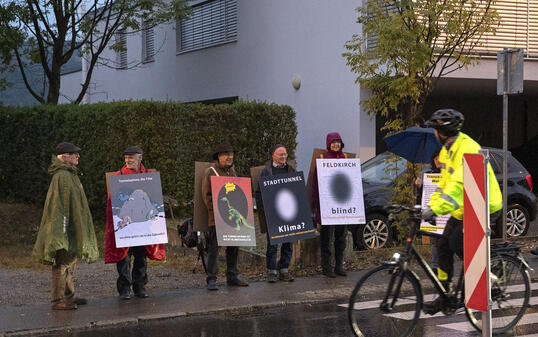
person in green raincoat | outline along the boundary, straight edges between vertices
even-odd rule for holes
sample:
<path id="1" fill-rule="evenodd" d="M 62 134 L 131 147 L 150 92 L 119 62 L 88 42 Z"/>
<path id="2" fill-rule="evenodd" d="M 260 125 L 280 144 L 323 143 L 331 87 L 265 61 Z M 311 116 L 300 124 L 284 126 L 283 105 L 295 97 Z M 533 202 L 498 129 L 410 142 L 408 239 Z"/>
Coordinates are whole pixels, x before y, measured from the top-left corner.
<path id="1" fill-rule="evenodd" d="M 56 156 L 52 156 L 52 162 L 48 170 L 52 177 L 45 203 L 39 231 L 32 255 L 41 262 L 52 265 L 52 310 L 68 310 L 77 309 L 77 305 L 86 304 L 85 299 L 75 297 L 73 275 L 78 258 L 90 264 L 98 259 L 98 248 L 92 218 L 85 193 L 79 179 L 77 167 L 80 155 L 80 148 L 71 143 L 63 142 L 56 146 Z"/>

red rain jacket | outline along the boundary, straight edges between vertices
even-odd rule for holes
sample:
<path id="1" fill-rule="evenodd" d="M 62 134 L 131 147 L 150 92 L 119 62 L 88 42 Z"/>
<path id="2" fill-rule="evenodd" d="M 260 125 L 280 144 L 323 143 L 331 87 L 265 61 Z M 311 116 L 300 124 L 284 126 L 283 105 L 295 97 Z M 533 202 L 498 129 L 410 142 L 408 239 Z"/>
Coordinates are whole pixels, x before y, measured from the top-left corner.
<path id="1" fill-rule="evenodd" d="M 105 263 L 115 263 L 124 259 L 128 253 L 129 247 L 116 248 L 111 201 L 109 196 L 107 203 L 107 220 L 105 232 Z M 147 255 L 150 259 L 160 261 L 166 259 L 164 245 L 162 244 L 156 244 L 154 245 L 149 245 L 145 246 Z M 119 175 L 136 174 L 136 171 L 128 168 L 124 165 L 121 170 L 116 172 L 115 175 Z M 146 171 L 145 167 L 140 163 L 140 173 L 145 173 Z"/>

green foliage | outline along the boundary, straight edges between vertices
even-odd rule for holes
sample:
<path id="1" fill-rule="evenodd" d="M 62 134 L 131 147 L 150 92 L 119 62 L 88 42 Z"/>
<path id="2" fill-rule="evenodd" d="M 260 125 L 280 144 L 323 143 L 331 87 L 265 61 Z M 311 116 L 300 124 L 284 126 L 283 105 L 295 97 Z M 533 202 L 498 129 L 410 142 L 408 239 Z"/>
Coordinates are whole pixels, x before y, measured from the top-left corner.
<path id="1" fill-rule="evenodd" d="M 88 62 L 87 76 L 74 103 L 80 103 L 89 85 L 93 70 L 99 59 L 102 52 L 108 48 L 116 51 L 124 48 L 113 38 L 117 32 L 139 33 L 142 28 L 142 22 L 146 23 L 145 27 L 150 28 L 184 18 L 191 12 L 187 0 L 96 0 L 74 1 L 51 0 L 47 1 L 37 0 L 2 0 L 0 4 L 0 65 L 6 67 L 15 64 L 19 69 L 23 78 L 26 77 L 26 63 L 43 66 L 44 79 L 48 93 L 42 91 L 25 81 L 26 88 L 37 101 L 43 104 L 57 104 L 60 93 L 60 75 L 63 67 L 75 53 L 85 53 L 84 57 Z M 0 75 L 6 70 L 0 67 Z"/>
<path id="2" fill-rule="evenodd" d="M 362 25 L 362 35 L 355 35 L 346 44 L 347 52 L 343 54 L 352 71 L 358 75 L 356 81 L 362 88 L 371 90 L 372 95 L 362 102 L 364 109 L 370 114 L 379 114 L 392 120 L 393 113 L 399 113 L 404 122 L 402 127 L 408 127 L 416 124 L 421 112 L 424 101 L 433 89 L 437 79 L 460 68 L 469 66 L 477 60 L 475 50 L 481 43 L 481 37 L 485 34 L 494 31 L 498 23 L 498 15 L 492 7 L 494 0 L 441 0 L 367 0 L 365 6 L 357 9 L 359 16 L 357 21 Z M 375 40 L 375 46 L 368 48 L 368 39 Z"/>
<path id="3" fill-rule="evenodd" d="M 369 97 L 361 102 L 363 108 L 369 115 L 380 115 L 385 118 L 386 122 L 381 131 L 389 135 L 421 123 L 423 106 L 428 95 L 432 92 L 438 79 L 456 70 L 467 67 L 479 61 L 475 50 L 482 44 L 484 34 L 494 32 L 499 21 L 497 13 L 492 7 L 496 0 L 399 0 L 366 0 L 364 6 L 357 8 L 359 14 L 357 22 L 362 24 L 362 35 L 355 34 L 345 45 L 347 52 L 343 54 L 352 71 L 357 74 L 356 82 L 372 93 Z M 419 171 L 419 166 L 410 164 L 407 171 L 396 180 L 393 196 L 391 202 L 397 204 L 412 205 L 415 199 L 414 182 Z M 405 226 L 406 220 L 404 215 L 397 226 Z"/>
<path id="4" fill-rule="evenodd" d="M 106 203 L 105 172 L 118 170 L 123 164 L 122 152 L 127 146 L 136 144 L 144 150 L 144 165 L 148 168 L 154 168 L 161 172 L 163 193 L 181 201 L 187 201 L 193 198 L 194 161 L 212 161 L 212 149 L 215 143 L 230 142 L 236 151 L 235 166 L 240 176 L 250 176 L 250 166 L 262 165 L 269 158 L 268 149 L 277 142 L 287 144 L 290 160 L 294 158 L 297 132 L 295 113 L 290 107 L 263 103 L 239 101 L 231 105 L 213 105 L 169 103 L 141 101 L 123 101 L 88 105 L 65 105 L 16 108 L 0 107 L 0 143 L 4 145 L 0 155 L 0 200 L 43 203 L 50 179 L 47 172 L 56 144 L 62 141 L 71 141 L 82 149 L 79 167 L 83 175 L 81 178 L 94 216 L 104 216 Z"/>

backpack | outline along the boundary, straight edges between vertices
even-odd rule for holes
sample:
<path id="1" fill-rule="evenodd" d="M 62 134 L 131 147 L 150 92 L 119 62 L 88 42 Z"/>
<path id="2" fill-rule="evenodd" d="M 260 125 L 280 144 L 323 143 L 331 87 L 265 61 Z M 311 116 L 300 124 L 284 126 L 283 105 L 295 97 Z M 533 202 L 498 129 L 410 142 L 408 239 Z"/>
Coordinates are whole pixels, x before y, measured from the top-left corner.
<path id="1" fill-rule="evenodd" d="M 178 226 L 177 231 L 178 229 L 178 235 L 180 235 L 182 244 L 187 247 L 190 248 L 196 247 L 198 244 L 198 236 L 197 231 L 194 231 L 193 226 L 193 218 L 189 218 L 185 220 L 179 225 Z"/>

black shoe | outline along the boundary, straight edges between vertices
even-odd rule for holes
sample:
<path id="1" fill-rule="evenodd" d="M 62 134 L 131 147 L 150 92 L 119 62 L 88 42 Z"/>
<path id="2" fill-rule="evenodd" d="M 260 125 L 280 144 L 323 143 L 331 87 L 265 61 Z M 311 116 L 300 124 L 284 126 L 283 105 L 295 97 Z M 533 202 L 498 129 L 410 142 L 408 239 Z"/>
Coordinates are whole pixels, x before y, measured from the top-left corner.
<path id="1" fill-rule="evenodd" d="M 323 269 L 322 274 L 329 278 L 336 278 L 336 275 L 333 270 L 324 270 Z"/>
<path id="2" fill-rule="evenodd" d="M 438 297 L 433 301 L 428 303 L 424 303 L 423 306 L 423 312 L 430 315 L 434 315 L 440 311 L 441 309 L 442 301 L 443 301 L 442 297 Z"/>
<path id="3" fill-rule="evenodd" d="M 209 280 L 207 283 L 207 289 L 211 291 L 215 291 L 219 289 L 218 288 L 216 284 L 216 281 L 214 280 Z"/>
<path id="4" fill-rule="evenodd" d="M 530 251 L 530 253 L 534 255 L 538 255 L 538 248 L 535 249 Z"/>
<path id="5" fill-rule="evenodd" d="M 335 274 L 341 276 L 346 277 L 347 275 L 347 274 L 344 270 L 342 266 L 338 267 L 336 267 L 334 271 Z"/>
<path id="6" fill-rule="evenodd" d="M 267 276 L 267 282 L 272 283 L 276 283 L 278 280 L 278 275 L 275 273 L 268 273 Z"/>
<path id="7" fill-rule="evenodd" d="M 83 298 L 75 298 L 74 301 L 75 304 L 79 305 L 83 305 L 87 304 L 87 299 Z"/>
<path id="8" fill-rule="evenodd" d="M 149 296 L 145 290 L 141 290 L 137 292 L 135 292 L 135 296 L 139 298 L 148 298 Z"/>
<path id="9" fill-rule="evenodd" d="M 280 272 L 279 275 L 279 280 L 286 282 L 293 282 L 294 280 L 293 276 L 288 272 Z"/>
<path id="10" fill-rule="evenodd" d="M 227 285 L 230 286 L 235 286 L 244 287 L 248 286 L 248 284 L 247 282 L 240 279 L 238 278 L 237 278 L 227 281 Z"/>
<path id="11" fill-rule="evenodd" d="M 130 294 L 128 293 L 130 292 L 124 292 L 126 293 L 121 293 L 119 296 L 120 299 L 123 300 L 130 300 L 131 298 Z"/>

